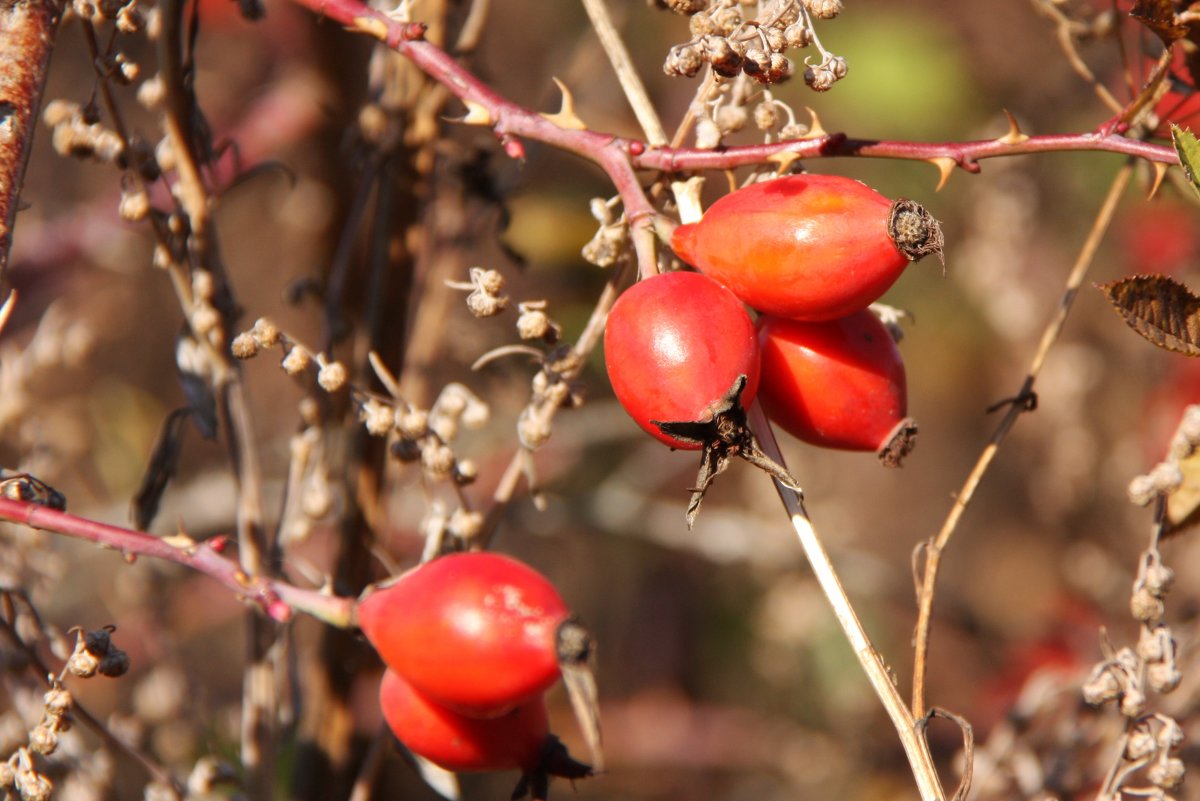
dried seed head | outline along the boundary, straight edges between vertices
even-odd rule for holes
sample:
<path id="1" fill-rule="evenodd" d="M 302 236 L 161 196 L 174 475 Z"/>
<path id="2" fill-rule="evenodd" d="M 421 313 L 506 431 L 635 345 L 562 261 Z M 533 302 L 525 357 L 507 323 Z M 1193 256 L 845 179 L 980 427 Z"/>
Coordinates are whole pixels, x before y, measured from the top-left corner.
<path id="1" fill-rule="evenodd" d="M 89 678 L 95 675 L 100 661 L 98 657 L 84 649 L 77 648 L 67 662 L 67 668 L 69 672 L 76 676 L 83 678 Z"/>
<path id="2" fill-rule="evenodd" d="M 844 57 L 836 56 L 829 60 L 829 68 L 835 79 L 839 80 L 845 78 L 848 72 L 848 65 Z"/>
<path id="3" fill-rule="evenodd" d="M 24 769 L 19 769 L 15 772 L 14 784 L 23 801 L 51 801 L 53 786 L 49 779 L 30 768 Z"/>
<path id="4" fill-rule="evenodd" d="M 836 79 L 832 72 L 824 67 L 807 67 L 803 75 L 805 83 L 812 89 L 819 92 L 828 91 L 836 81 Z"/>
<path id="5" fill-rule="evenodd" d="M 279 343 L 281 336 L 278 326 L 269 318 L 264 317 L 256 320 L 252 330 L 252 334 L 260 345 L 264 347 L 272 347 Z"/>
<path id="6" fill-rule="evenodd" d="M 1129 761 L 1138 761 L 1151 756 L 1157 752 L 1158 744 L 1154 736 L 1143 726 L 1139 726 L 1130 736 L 1127 743 L 1124 756 Z"/>
<path id="7" fill-rule="evenodd" d="M 1174 579 L 1174 570 L 1156 560 L 1147 566 L 1144 578 L 1144 585 L 1146 590 L 1159 599 L 1165 598 L 1173 585 Z"/>
<path id="8" fill-rule="evenodd" d="M 1183 742 L 1185 738 L 1183 730 L 1179 724 L 1174 719 L 1163 716 L 1161 719 L 1163 723 L 1156 736 L 1160 747 L 1168 751 L 1178 748 Z"/>
<path id="9" fill-rule="evenodd" d="M 474 267 L 469 270 L 470 281 L 478 290 L 491 295 L 497 295 L 504 287 L 505 282 L 502 274 L 498 270 Z"/>
<path id="10" fill-rule="evenodd" d="M 809 133 L 809 126 L 799 123 L 790 123 L 783 126 L 779 133 L 780 140 L 790 140 L 802 138 Z"/>
<path id="11" fill-rule="evenodd" d="M 806 6 L 812 16 L 821 19 L 830 19 L 839 15 L 844 8 L 842 0 L 803 0 L 804 5 Z"/>
<path id="12" fill-rule="evenodd" d="M 282 369 L 289 375 L 295 376 L 306 370 L 311 362 L 310 356 L 306 349 L 300 346 L 292 346 L 281 362 Z"/>
<path id="13" fill-rule="evenodd" d="M 137 102 L 148 110 L 157 110 L 161 105 L 165 96 L 165 85 L 160 75 L 155 75 L 142 83 L 138 88 L 136 95 Z"/>
<path id="14" fill-rule="evenodd" d="M 472 397 L 463 411 L 460 419 L 463 425 L 472 430 L 478 429 L 487 423 L 490 418 L 490 408 L 487 403 L 476 397 Z"/>
<path id="15" fill-rule="evenodd" d="M 15 771 L 13 765 L 7 761 L 0 761 L 0 789 L 6 790 L 14 787 L 15 779 Z"/>
<path id="16" fill-rule="evenodd" d="M 663 69 L 665 74 L 674 77 L 694 77 L 704 65 L 703 49 L 698 45 L 690 43 L 686 45 L 677 45 L 670 50 L 664 62 Z"/>
<path id="17" fill-rule="evenodd" d="M 145 26 L 145 19 L 140 10 L 131 6 L 125 6 L 117 13 L 116 24 L 118 29 L 121 33 L 130 34 L 140 31 Z"/>
<path id="18" fill-rule="evenodd" d="M 743 130 L 748 120 L 749 114 L 743 105 L 723 105 L 716 112 L 715 121 L 722 134 L 728 134 Z"/>
<path id="19" fill-rule="evenodd" d="M 1173 790 L 1182 784 L 1185 774 L 1185 764 L 1178 758 L 1167 758 L 1151 766 L 1147 773 L 1147 777 L 1152 784 L 1165 790 Z"/>
<path id="20" fill-rule="evenodd" d="M 1099 706 L 1117 699 L 1122 691 L 1122 682 L 1116 673 L 1106 664 L 1100 664 L 1094 668 L 1092 674 L 1082 688 L 1082 694 L 1086 703 L 1095 706 Z"/>
<path id="21" fill-rule="evenodd" d="M 773 53 L 770 58 L 770 63 L 767 71 L 761 78 L 764 82 L 773 84 L 781 82 L 790 77 L 793 71 L 793 66 L 791 61 L 779 53 Z"/>
<path id="22" fill-rule="evenodd" d="M 427 411 L 415 410 L 401 412 L 397 410 L 396 426 L 403 436 L 413 439 L 418 439 L 425 436 L 429 429 L 429 419 Z"/>
<path id="23" fill-rule="evenodd" d="M 1172 649 L 1169 627 L 1163 624 L 1159 624 L 1151 627 L 1142 627 L 1136 649 L 1138 656 L 1146 662 L 1162 662 Z"/>
<path id="24" fill-rule="evenodd" d="M 689 31 L 693 38 L 697 39 L 716 32 L 716 26 L 711 16 L 706 14 L 696 14 L 691 17 L 689 21 Z"/>
<path id="25" fill-rule="evenodd" d="M 684 15 L 693 15 L 707 8 L 708 4 L 708 0 L 665 0 L 667 7 L 676 13 Z"/>
<path id="26" fill-rule="evenodd" d="M 745 54 L 742 69 L 747 75 L 754 76 L 766 71 L 770 65 L 770 53 L 759 47 L 754 47 L 747 50 Z"/>
<path id="27" fill-rule="evenodd" d="M 723 36 L 728 36 L 733 33 L 741 24 L 743 20 L 741 12 L 733 6 L 727 6 L 715 13 L 712 17 L 717 33 Z"/>
<path id="28" fill-rule="evenodd" d="M 775 127 L 779 120 L 779 112 L 777 107 L 774 102 L 768 101 L 763 101 L 756 106 L 754 112 L 754 118 L 756 127 L 761 131 L 767 131 Z"/>
<path id="29" fill-rule="evenodd" d="M 318 371 L 317 382 L 327 392 L 334 392 L 345 386 L 347 379 L 347 372 L 345 367 L 340 362 L 335 361 L 324 364 Z"/>
<path id="30" fill-rule="evenodd" d="M 1143 586 L 1132 594 L 1130 605 L 1130 612 L 1135 619 L 1144 623 L 1154 623 L 1161 619 L 1165 611 L 1164 602 Z"/>
<path id="31" fill-rule="evenodd" d="M 77 120 L 81 118 L 81 109 L 79 104 L 74 102 L 60 99 L 56 99 L 47 103 L 42 113 L 42 119 L 45 124 L 53 128 L 61 125 L 71 120 Z"/>

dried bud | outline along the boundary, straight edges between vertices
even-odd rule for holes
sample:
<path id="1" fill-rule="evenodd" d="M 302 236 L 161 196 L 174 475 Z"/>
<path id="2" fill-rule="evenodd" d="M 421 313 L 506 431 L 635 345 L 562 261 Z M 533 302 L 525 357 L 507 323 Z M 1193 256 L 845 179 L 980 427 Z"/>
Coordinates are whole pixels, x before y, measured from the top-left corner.
<path id="1" fill-rule="evenodd" d="M 712 18 L 715 27 L 718 34 L 724 36 L 729 36 L 742 24 L 743 18 L 739 10 L 731 6 L 726 6 L 714 14 Z"/>
<path id="2" fill-rule="evenodd" d="M 1138 718 L 1144 713 L 1147 698 L 1141 688 L 1132 683 L 1128 683 L 1127 687 L 1121 697 L 1119 704 L 1119 709 L 1122 715 L 1129 718 Z"/>
<path id="3" fill-rule="evenodd" d="M 391 446 L 391 454 L 404 463 L 411 463 L 420 459 L 422 451 L 421 446 L 417 441 L 406 437 L 402 437 Z"/>
<path id="4" fill-rule="evenodd" d="M 274 346 L 279 343 L 281 336 L 278 326 L 270 319 L 265 317 L 257 319 L 253 327 L 252 333 L 257 342 L 262 346 L 269 348 Z"/>
<path id="5" fill-rule="evenodd" d="M 1086 703 L 1096 707 L 1115 700 L 1120 696 L 1122 689 L 1122 682 L 1116 673 L 1107 665 L 1102 663 L 1095 668 L 1087 681 L 1082 688 L 1083 697 Z"/>
<path id="6" fill-rule="evenodd" d="M 98 670 L 102 675 L 112 678 L 116 678 L 125 674 L 129 669 L 131 663 L 128 654 L 120 649 L 114 647 L 101 660 Z"/>
<path id="7" fill-rule="evenodd" d="M 774 102 L 768 101 L 760 102 L 755 108 L 754 113 L 755 126 L 761 131 L 767 131 L 773 128 L 779 122 L 779 112 Z"/>
<path id="8" fill-rule="evenodd" d="M 848 65 L 844 57 L 839 56 L 835 56 L 829 60 L 828 67 L 833 74 L 835 79 L 839 80 L 844 78 L 848 72 Z"/>
<path id="9" fill-rule="evenodd" d="M 1158 730 L 1157 739 L 1160 747 L 1168 751 L 1173 750 L 1181 745 L 1185 739 L 1183 730 L 1179 724 L 1172 718 L 1160 718 L 1164 725 Z"/>
<path id="10" fill-rule="evenodd" d="M 1137 620 L 1144 623 L 1154 623 L 1161 619 L 1165 610 L 1164 602 L 1152 593 L 1147 588 L 1143 587 L 1133 593 L 1130 603 L 1130 610 L 1133 617 Z"/>
<path id="11" fill-rule="evenodd" d="M 492 295 L 497 295 L 503 290 L 505 283 L 503 276 L 499 271 L 492 269 L 485 269 L 478 267 L 474 267 L 469 270 L 470 283 L 479 291 Z"/>
<path id="12" fill-rule="evenodd" d="M 770 53 L 760 47 L 755 47 L 748 50 L 745 54 L 742 69 L 747 75 L 754 76 L 766 71 L 770 65 Z"/>
<path id="13" fill-rule="evenodd" d="M 1146 566 L 1144 578 L 1144 588 L 1155 597 L 1160 599 L 1165 598 L 1174 583 L 1174 571 L 1160 561 L 1156 560 Z"/>
<path id="14" fill-rule="evenodd" d="M 476 537 L 482 530 L 484 519 L 482 513 L 475 511 L 468 511 L 460 507 L 453 512 L 448 523 L 448 528 L 451 533 L 466 540 L 470 540 Z"/>
<path id="15" fill-rule="evenodd" d="M 310 356 L 306 349 L 300 346 L 293 346 L 288 351 L 281 363 L 283 370 L 289 375 L 295 376 L 307 369 L 310 364 L 311 360 Z"/>
<path id="16" fill-rule="evenodd" d="M 542 445 L 549 439 L 551 432 L 550 424 L 539 415 L 533 413 L 527 408 L 522 412 L 518 421 L 517 430 L 519 440 L 524 447 L 530 450 L 536 449 Z"/>
<path id="17" fill-rule="evenodd" d="M 508 301 L 507 297 L 499 297 L 476 290 L 467 296 L 467 306 L 473 315 L 480 318 L 493 316 L 506 308 Z"/>
<path id="18" fill-rule="evenodd" d="M 58 731 L 53 721 L 44 717 L 40 723 L 29 733 L 29 748 L 33 751 L 48 756 L 52 754 L 57 750 L 59 739 Z"/>
<path id="19" fill-rule="evenodd" d="M 425 443 L 421 452 L 421 462 L 428 475 L 434 479 L 443 479 L 450 476 L 455 462 L 454 454 L 450 448 L 432 439 Z"/>
<path id="20" fill-rule="evenodd" d="M 810 67 L 806 68 L 804 74 L 804 79 L 806 84 L 815 91 L 821 92 L 828 91 L 836 81 L 836 78 L 830 70 L 823 66 L 814 68 Z"/>
<path id="21" fill-rule="evenodd" d="M 809 129 L 807 125 L 796 123 L 789 123 L 780 130 L 779 137 L 781 141 L 799 139 L 805 136 L 809 133 Z"/>
<path id="22" fill-rule="evenodd" d="M 243 332 L 235 337 L 231 345 L 231 352 L 234 357 L 238 359 L 248 359 L 257 355 L 258 351 L 258 344 L 253 335 L 248 332 Z"/>
<path id="23" fill-rule="evenodd" d="M 1172 790 L 1182 784 L 1185 774 L 1185 767 L 1183 762 L 1176 758 L 1167 758 L 1151 766 L 1147 773 L 1147 777 L 1153 785 L 1166 790 Z"/>
<path id="24" fill-rule="evenodd" d="M 537 303 L 523 303 L 519 305 L 520 313 L 517 323 L 518 336 L 523 340 L 546 338 L 557 339 L 554 325 L 544 310 L 546 303 L 542 301 Z"/>
<path id="25" fill-rule="evenodd" d="M 395 421 L 395 414 L 392 408 L 374 398 L 365 400 L 360 411 L 360 418 L 364 421 L 367 431 L 374 436 L 384 436 L 392 429 Z"/>
<path id="26" fill-rule="evenodd" d="M 457 461 L 452 477 L 456 484 L 460 486 L 466 486 L 474 482 L 478 475 L 478 469 L 475 463 L 471 460 L 467 459 Z"/>
<path id="27" fill-rule="evenodd" d="M 67 689 L 60 686 L 51 689 L 45 693 L 43 700 L 47 714 L 58 717 L 66 714 L 70 709 L 73 703 L 73 699 L 71 693 Z"/>
<path id="28" fill-rule="evenodd" d="M 1173 660 L 1163 662 L 1148 664 L 1146 670 L 1146 678 L 1147 684 L 1151 689 L 1160 694 L 1169 694 L 1178 687 L 1182 679 L 1182 675 Z"/>
<path id="29" fill-rule="evenodd" d="M 790 47 L 797 48 L 804 48 L 810 45 L 812 37 L 810 29 L 804 24 L 800 22 L 796 22 L 787 26 L 784 30 L 784 37 L 786 42 Z"/>
<path id="30" fill-rule="evenodd" d="M 318 384 L 327 392 L 334 392 L 342 388 L 345 384 L 347 380 L 347 373 L 345 368 L 340 362 L 334 361 L 321 366 L 318 372 L 317 379 Z"/>
<path id="31" fill-rule="evenodd" d="M 430 418 L 429 428 L 444 442 L 452 441 L 457 435 L 459 429 L 458 424 L 458 419 L 454 416 L 435 412 Z"/>
<path id="32" fill-rule="evenodd" d="M 128 222 L 139 222 L 146 219 L 151 209 L 151 205 L 148 193 L 141 186 L 122 192 L 118 210 L 120 218 Z"/>
<path id="33" fill-rule="evenodd" d="M 1146 662 L 1161 662 L 1169 658 L 1174 658 L 1175 645 L 1169 627 L 1164 624 L 1159 624 L 1152 627 L 1143 627 L 1140 634 L 1136 649 L 1138 656 Z"/>
<path id="34" fill-rule="evenodd" d="M 396 426 L 403 436 L 413 439 L 418 439 L 425 436 L 428 432 L 428 413 L 420 410 L 411 410 L 402 412 L 397 410 Z"/>
<path id="35" fill-rule="evenodd" d="M 85 649 L 77 649 L 67 661 L 67 668 L 69 672 L 76 676 L 83 678 L 89 678 L 95 674 L 98 668 L 100 659 Z"/>
<path id="36" fill-rule="evenodd" d="M 783 51 L 787 46 L 787 42 L 783 30 L 777 27 L 761 28 L 769 50 L 776 53 Z"/>

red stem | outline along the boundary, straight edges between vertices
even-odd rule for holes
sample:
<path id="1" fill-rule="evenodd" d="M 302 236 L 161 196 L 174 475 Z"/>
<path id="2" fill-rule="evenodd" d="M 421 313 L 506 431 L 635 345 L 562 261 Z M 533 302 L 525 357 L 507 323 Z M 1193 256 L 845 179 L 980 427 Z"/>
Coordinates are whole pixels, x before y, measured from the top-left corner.
<path id="1" fill-rule="evenodd" d="M 216 543 L 224 544 L 227 540 L 223 538 L 197 543 L 184 542 L 178 543 L 148 534 L 83 518 L 33 503 L 0 497 L 0 519 L 97 543 L 103 547 L 118 551 L 127 558 L 147 556 L 177 563 L 205 574 L 231 589 L 244 600 L 255 603 L 274 620 L 284 621 L 295 611 L 303 612 L 332 625 L 344 628 L 354 625 L 353 612 L 355 599 L 333 596 L 318 590 L 299 588 L 282 581 L 245 574 L 235 562 L 219 554 Z"/>

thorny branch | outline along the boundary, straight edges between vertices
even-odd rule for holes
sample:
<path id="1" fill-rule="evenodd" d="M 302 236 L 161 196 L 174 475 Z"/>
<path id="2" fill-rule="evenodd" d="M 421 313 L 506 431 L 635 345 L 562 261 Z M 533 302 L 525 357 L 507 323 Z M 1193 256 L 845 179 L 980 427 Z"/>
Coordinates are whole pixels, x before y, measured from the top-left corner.
<path id="1" fill-rule="evenodd" d="M 1050 349 L 1060 336 L 1077 293 L 1098 249 L 1099 245 L 1115 214 L 1118 203 L 1133 173 L 1133 162 L 1128 162 L 1117 173 L 1068 277 L 1058 308 L 1043 334 L 1024 381 L 1016 397 L 1007 402 L 1007 410 L 957 495 L 943 526 L 935 537 L 923 544 L 925 560 L 917 587 L 918 619 L 914 636 L 914 668 L 911 711 L 915 718 L 922 718 L 927 712 L 924 696 L 932 612 L 941 555 L 956 530 L 961 518 L 1008 433 L 1020 415 L 1036 406 L 1034 384 Z"/>
<path id="2" fill-rule="evenodd" d="M 95 521 L 52 509 L 35 503 L 0 497 L 0 519 L 30 527 L 93 542 L 106 549 L 117 551 L 127 559 L 146 556 L 176 563 L 207 575 L 234 592 L 240 598 L 259 607 L 267 616 L 276 621 L 287 621 L 296 610 L 306 613 L 331 625 L 344 628 L 354 625 L 353 610 L 355 599 L 334 596 L 322 590 L 305 589 L 276 579 L 246 573 L 233 561 L 220 554 L 229 541 L 224 537 L 197 543 L 184 535 L 165 538 Z"/>

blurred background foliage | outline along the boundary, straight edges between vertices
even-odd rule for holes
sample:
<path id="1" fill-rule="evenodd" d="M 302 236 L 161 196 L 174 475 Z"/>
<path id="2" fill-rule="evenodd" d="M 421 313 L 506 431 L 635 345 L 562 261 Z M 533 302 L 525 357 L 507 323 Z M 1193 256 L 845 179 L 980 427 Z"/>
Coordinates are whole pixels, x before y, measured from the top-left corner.
<path id="1" fill-rule="evenodd" d="M 915 797 L 899 747 L 810 575 L 767 478 L 739 463 L 718 480 L 693 531 L 682 520 L 696 455 L 669 451 L 640 432 L 614 403 L 597 353 L 585 373 L 586 406 L 559 414 L 551 441 L 536 456 L 548 509 L 520 497 L 507 512 L 496 546 L 546 571 L 597 635 L 608 766 L 605 777 L 555 791 L 584 798 L 739 799 Z M 1124 499 L 1127 481 L 1157 461 L 1185 403 L 1200 401 L 1196 362 L 1152 348 L 1128 331 L 1089 283 L 1038 383 L 1039 410 L 1021 418 L 946 551 L 935 614 L 928 699 L 971 720 L 984 741 L 1034 672 L 1052 666 L 1070 690 L 1100 656 L 1100 626 L 1121 643 L 1136 631 L 1127 611 L 1130 584 L 1152 517 Z M 912 549 L 935 534 L 998 418 L 984 409 L 1016 392 L 1119 157 L 1086 152 L 985 161 L 981 175 L 955 173 L 942 191 L 929 164 L 848 159 L 808 162 L 808 169 L 858 176 L 888 195 L 918 198 L 945 224 L 947 265 L 915 264 L 885 300 L 912 313 L 902 342 L 920 445 L 902 471 L 885 471 L 868 455 L 820 451 L 783 438 L 789 465 L 804 486 L 813 518 L 870 632 L 904 688 L 911 677 Z M 40 135 L 23 198 L 12 277 L 21 299 L 0 348 L 22 349 L 52 320 L 51 342 L 80 345 L 31 379 L 24 412 L 0 426 L 2 463 L 31 470 L 66 493 L 75 513 L 123 523 L 162 419 L 184 400 L 175 376 L 173 344 L 182 319 L 164 276 L 151 267 L 149 237 L 117 220 L 114 172 L 56 157 Z M 370 43 L 275 0 L 261 24 L 243 23 L 224 0 L 204 0 L 196 88 L 215 132 L 259 143 L 246 157 L 282 165 L 228 190 L 218 208 L 220 239 L 246 323 L 268 315 L 306 343 L 322 341 L 321 307 L 294 286 L 326 272 L 361 168 L 348 132 L 360 104 Z M 1051 24 L 1021 0 L 849 0 L 844 15 L 820 28 L 827 47 L 848 59 L 850 75 L 824 96 L 793 80 L 776 93 L 802 116 L 809 105 L 830 131 L 884 139 L 961 140 L 1002 135 L 1008 108 L 1030 134 L 1092 130 L 1109 115 L 1061 56 Z M 533 369 L 520 358 L 499 360 L 474 373 L 469 364 L 489 349 L 515 340 L 509 317 L 480 322 L 438 284 L 478 264 L 504 272 L 513 298 L 544 298 L 573 342 L 607 277 L 578 254 L 595 229 L 587 201 L 613 192 L 595 168 L 531 142 L 525 164 L 505 160 L 487 131 L 450 125 L 439 169 L 451 174 L 472 158 L 487 166 L 510 217 L 507 227 L 497 203 L 472 201 L 453 273 L 424 275 L 422 303 L 442 304 L 418 335 L 433 339 L 420 381 L 426 405 L 445 382 L 462 381 L 492 404 L 491 424 L 461 441 L 481 470 L 471 496 L 484 504 L 510 455 Z M 140 735 L 171 765 L 234 748 L 240 687 L 240 605 L 208 580 L 144 560 L 132 565 L 80 543 L 36 536 L 45 560 L 33 598 L 56 626 L 115 624 L 135 667 L 129 679 L 79 688 L 85 704 L 140 725 Z M 591 128 L 637 136 L 636 124 L 579 5 L 572 3 L 496 2 L 471 68 L 511 100 L 541 110 L 557 109 L 556 75 L 573 90 L 580 116 Z M 1161 270 L 1194 283 L 1200 246 L 1195 206 L 1168 184 L 1152 201 L 1145 169 L 1101 248 L 1090 281 Z M 233 485 L 220 448 L 191 433 L 155 527 L 204 536 L 231 528 Z M 627 0 L 610 3 L 669 130 L 686 110 L 695 82 L 662 75 L 666 49 L 687 37 L 685 19 Z M 301 391 L 266 357 L 246 364 L 271 510 L 277 509 Z M 401 565 L 416 561 L 425 498 L 416 473 L 394 469 L 386 490 L 392 527 L 379 543 Z M 1167 615 L 1192 650 L 1200 591 L 1200 540 L 1187 533 L 1166 546 L 1165 559 L 1180 575 Z M 48 97 L 85 99 L 94 80 L 77 30 L 66 26 L 55 55 Z M 338 527 L 318 525 L 288 563 L 297 578 L 329 571 Z M 435 798 L 398 758 L 390 756 L 381 797 Z M 352 725 L 363 739 L 375 733 L 374 666 L 363 665 Z M 1120 86 L 1121 54 L 1109 41 L 1082 50 L 1093 70 Z M 951 785 L 958 731 L 935 723 L 932 742 Z M 311 657 L 320 626 L 301 619 L 288 637 L 298 664 Z M 151 712 L 137 694 L 166 675 L 178 706 Z M 500 797 L 511 777 L 467 777 L 466 798 Z M 581 747 L 563 697 L 555 696 L 556 727 L 576 750 Z M 1058 791 L 1086 797 L 1095 766 Z M 1196 670 L 1177 697 L 1195 709 Z M 24 579 L 26 565 L 7 564 L 8 578 Z M 708 176 L 713 196 L 725 181 Z"/>

